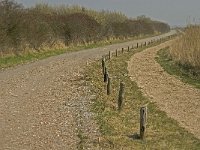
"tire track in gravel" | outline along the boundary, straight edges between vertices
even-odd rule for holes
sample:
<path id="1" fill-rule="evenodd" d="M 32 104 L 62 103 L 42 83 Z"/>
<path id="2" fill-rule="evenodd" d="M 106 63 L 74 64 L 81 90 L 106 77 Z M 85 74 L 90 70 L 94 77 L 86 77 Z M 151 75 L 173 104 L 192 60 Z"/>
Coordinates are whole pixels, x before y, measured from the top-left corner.
<path id="1" fill-rule="evenodd" d="M 109 50 L 115 51 L 115 49 L 134 45 L 138 42 L 148 41 L 169 35 L 174 34 L 174 32 L 151 38 L 107 46 L 99 48 L 64 54 L 52 57 L 32 63 L 15 67 L 0 71 L 0 150 L 20 150 L 24 149 L 31 150 L 35 149 L 39 150 L 48 149 L 64 150 L 71 149 L 78 149 L 81 141 L 80 137 L 80 133 L 87 137 L 84 141 L 83 149 L 95 149 L 93 144 L 100 135 L 98 128 L 93 118 L 95 116 L 89 110 L 91 104 L 91 100 L 95 98 L 95 96 L 90 90 L 88 84 L 84 78 L 84 69 L 87 65 L 87 62 L 92 62 L 102 57 L 100 56 L 107 54 Z"/>
<path id="2" fill-rule="evenodd" d="M 155 57 L 157 57 L 157 52 L 161 49 L 171 45 L 171 41 L 167 42 L 152 48 L 149 48 L 141 52 L 134 55 L 128 63 L 129 74 L 132 80 L 136 81 L 138 85 L 141 89 L 145 95 L 151 99 L 151 101 L 156 102 L 157 106 L 162 110 L 166 112 L 168 116 L 178 121 L 180 125 L 200 139 L 200 90 L 193 87 L 193 86 L 186 84 L 182 82 L 176 77 L 165 72 L 161 66 L 156 62 Z"/>

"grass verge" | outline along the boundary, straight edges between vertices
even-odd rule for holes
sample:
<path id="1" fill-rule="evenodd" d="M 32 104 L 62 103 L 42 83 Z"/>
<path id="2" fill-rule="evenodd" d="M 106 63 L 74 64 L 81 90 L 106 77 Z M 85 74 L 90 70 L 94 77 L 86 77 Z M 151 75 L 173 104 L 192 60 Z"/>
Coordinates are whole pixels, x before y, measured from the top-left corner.
<path id="1" fill-rule="evenodd" d="M 91 65 L 86 71 L 86 78 L 91 85 L 91 87 L 97 98 L 94 101 L 92 111 L 96 113 L 96 119 L 100 128 L 102 135 L 99 141 L 99 146 L 103 149 L 161 149 L 165 150 L 166 149 L 195 150 L 200 149 L 200 140 L 196 139 L 193 135 L 189 133 L 184 129 L 180 127 L 176 121 L 168 117 L 165 112 L 160 111 L 156 105 L 143 96 L 141 92 L 136 83 L 131 80 L 128 74 L 127 66 L 127 62 L 131 57 L 132 55 L 144 49 L 138 49 L 122 55 L 121 53 L 119 57 L 113 57 L 111 61 L 107 61 L 108 72 L 112 78 L 112 94 L 107 97 L 106 90 L 106 85 L 103 81 L 102 70 L 101 65 L 101 61 L 96 62 Z M 139 135 L 139 111 L 141 106 L 146 105 L 144 104 L 148 104 L 148 122 L 146 135 L 146 139 L 142 141 L 138 139 Z M 125 99 L 121 113 L 117 111 L 117 100 L 120 80 L 121 81 L 125 82 Z"/>
<path id="2" fill-rule="evenodd" d="M 73 46 L 65 49 L 61 49 L 53 50 L 43 51 L 32 53 L 17 55 L 10 56 L 6 57 L 0 57 L 0 69 L 6 68 L 29 62 L 38 60 L 50 57 L 50 56 L 54 56 L 62 54 L 68 52 L 73 52 L 82 50 L 87 49 L 99 47 L 113 44 L 120 43 L 121 43 L 134 40 L 139 39 L 150 37 L 152 36 L 148 35 L 137 38 L 131 38 L 124 40 L 118 40 L 118 39 L 105 42 L 106 41 L 101 41 L 94 44 L 94 43 L 86 45 Z M 157 35 L 152 35 L 154 36 L 160 35 L 158 33 Z"/>
<path id="3" fill-rule="evenodd" d="M 200 89 L 200 74 L 196 73 L 192 69 L 191 67 L 188 67 L 180 65 L 173 61 L 169 56 L 169 48 L 164 48 L 166 49 L 162 49 L 157 53 L 159 57 L 156 58 L 157 62 L 163 67 L 165 71 L 172 75 L 174 75 L 180 78 L 183 82 L 188 83 L 194 86 L 199 89 Z"/>

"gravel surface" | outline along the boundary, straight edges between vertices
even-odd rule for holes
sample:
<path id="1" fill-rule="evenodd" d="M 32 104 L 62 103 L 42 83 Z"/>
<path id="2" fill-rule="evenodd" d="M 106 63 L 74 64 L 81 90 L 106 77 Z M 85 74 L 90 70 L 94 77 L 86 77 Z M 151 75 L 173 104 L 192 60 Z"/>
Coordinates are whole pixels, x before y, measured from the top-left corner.
<path id="1" fill-rule="evenodd" d="M 114 51 L 123 47 L 134 45 L 138 42 L 142 42 L 162 37 L 158 36 L 150 39 L 134 41 L 97 48 L 76 52 L 59 55 L 35 62 L 3 70 L 0 71 L 0 150 L 31 150 L 35 149 L 40 150 L 52 149 L 57 150 L 92 149 L 97 149 L 94 144 L 100 135 L 98 128 L 94 120 L 94 115 L 89 111 L 92 99 L 96 96 L 91 92 L 87 83 L 84 78 L 84 68 L 87 67 L 87 64 L 100 58 L 110 50 Z M 175 33 L 173 32 L 161 36 L 163 37 L 170 34 Z"/>
<path id="2" fill-rule="evenodd" d="M 161 66 L 156 62 L 155 57 L 157 57 L 157 51 L 168 46 L 169 46 L 171 41 L 169 41 L 158 46 L 151 48 L 145 50 L 141 52 L 134 55 L 129 62 L 128 67 L 129 72 L 131 79 L 137 82 L 138 86 L 142 89 L 143 93 L 147 96 L 160 107 L 160 109 L 166 112 L 168 116 L 178 121 L 179 124 L 200 139 L 200 90 L 193 87 L 193 86 L 186 84 L 182 82 L 176 77 L 165 72 Z"/>

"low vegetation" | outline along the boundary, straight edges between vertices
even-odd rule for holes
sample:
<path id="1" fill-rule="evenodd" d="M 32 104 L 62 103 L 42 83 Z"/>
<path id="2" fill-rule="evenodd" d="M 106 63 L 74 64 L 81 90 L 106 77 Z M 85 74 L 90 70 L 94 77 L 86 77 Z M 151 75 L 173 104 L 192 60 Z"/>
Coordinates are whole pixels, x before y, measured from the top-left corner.
<path id="1" fill-rule="evenodd" d="M 112 91 L 111 95 L 107 96 L 106 91 L 106 85 L 103 81 L 102 69 L 101 65 L 101 61 L 93 63 L 86 71 L 86 78 L 91 84 L 94 93 L 96 93 L 97 98 L 93 100 L 94 104 L 92 109 L 96 114 L 96 119 L 100 127 L 101 132 L 102 136 L 99 140 L 99 144 L 101 148 L 106 149 L 165 149 L 196 150 L 200 148 L 200 141 L 191 134 L 184 129 L 180 127 L 176 121 L 168 117 L 165 112 L 160 111 L 157 106 L 145 97 L 141 93 L 140 89 L 135 82 L 131 81 L 130 77 L 128 75 L 127 66 L 127 62 L 130 58 L 133 55 L 137 52 L 143 50 L 141 48 L 124 54 L 119 53 L 119 57 L 113 57 L 111 61 L 107 61 L 107 65 L 109 74 L 112 78 Z M 139 113 L 140 107 L 147 104 L 148 106 L 148 117 L 147 121 L 148 123 L 147 128 L 146 139 L 142 141 L 139 138 Z M 117 109 L 117 100 L 120 80 L 125 83 L 125 98 L 122 110 L 120 113 Z"/>
<path id="2" fill-rule="evenodd" d="M 163 49 L 158 52 L 159 58 L 158 56 L 157 60 L 164 69 L 170 74 L 175 75 L 180 78 L 185 82 L 193 85 L 198 88 L 200 88 L 200 45 L 199 41 L 200 37 L 200 26 L 198 25 L 190 25 L 183 31 L 179 30 L 179 37 L 175 41 L 169 48 Z"/>
<path id="3" fill-rule="evenodd" d="M 169 54 L 170 53 L 170 49 L 168 48 L 165 49 L 163 49 L 158 52 L 158 57 L 156 58 L 157 62 L 164 68 L 165 72 L 166 70 L 169 74 L 174 75 L 175 75 L 180 78 L 183 82 L 188 83 L 195 86 L 195 87 L 200 89 L 200 73 L 196 73 L 197 71 L 192 67 L 187 66 L 189 67 L 184 66 L 179 63 L 178 63 L 171 58 Z"/>
<path id="4" fill-rule="evenodd" d="M 123 14 L 119 12 L 101 11 L 100 12 L 78 6 L 51 6 L 47 4 L 39 4 L 35 6 L 30 8 L 26 8 L 22 5 L 12 0 L 0 0 L 0 57 L 4 57 L 12 55 L 18 55 L 30 53 L 35 53 L 40 52 L 45 50 L 58 49 L 62 49 L 68 47 L 72 45 L 90 44 L 94 44 L 100 41 L 106 41 L 114 39 L 125 39 L 128 37 L 138 37 L 144 35 L 151 35 L 157 33 L 161 33 L 169 31 L 170 27 L 165 23 L 151 20 L 151 19 L 144 16 L 141 16 L 135 19 L 131 19 L 127 17 Z"/>

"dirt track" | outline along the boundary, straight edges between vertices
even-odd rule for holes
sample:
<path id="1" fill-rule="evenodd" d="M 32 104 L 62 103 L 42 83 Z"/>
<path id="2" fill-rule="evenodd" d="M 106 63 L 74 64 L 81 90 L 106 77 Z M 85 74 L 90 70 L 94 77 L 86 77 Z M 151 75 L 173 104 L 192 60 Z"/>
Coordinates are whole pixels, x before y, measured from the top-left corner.
<path id="1" fill-rule="evenodd" d="M 25 149 L 30 150 L 35 149 L 40 150 L 45 149 L 57 149 L 55 150 L 77 149 L 80 145 L 82 135 L 88 137 L 84 143 L 84 148 L 89 148 L 94 149 L 93 145 L 93 141 L 98 138 L 99 135 L 98 128 L 93 119 L 93 114 L 89 112 L 89 108 L 91 101 L 96 96 L 91 94 L 86 82 L 83 77 L 84 68 L 88 62 L 101 58 L 102 55 L 107 54 L 109 50 L 121 49 L 123 47 L 134 45 L 138 42 L 142 42 L 159 38 L 161 37 L 156 37 L 143 40 L 129 42 L 98 48 L 65 54 L 28 64 L 0 71 L 0 150 L 20 150 Z M 170 34 L 162 35 L 162 37 L 168 35 L 174 33 L 168 33 Z"/>
<path id="2" fill-rule="evenodd" d="M 165 47 L 171 43 L 169 41 L 158 46 L 151 48 L 145 50 L 141 52 L 134 55 L 129 62 L 128 67 L 129 72 L 131 79 L 137 82 L 138 86 L 142 89 L 143 93 L 159 106 L 160 109 L 166 112 L 168 116 L 178 121 L 179 124 L 200 139 L 200 90 L 195 88 L 180 81 L 177 77 L 167 74 L 162 68 L 155 60 L 156 55 L 158 50 Z"/>

